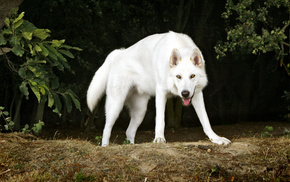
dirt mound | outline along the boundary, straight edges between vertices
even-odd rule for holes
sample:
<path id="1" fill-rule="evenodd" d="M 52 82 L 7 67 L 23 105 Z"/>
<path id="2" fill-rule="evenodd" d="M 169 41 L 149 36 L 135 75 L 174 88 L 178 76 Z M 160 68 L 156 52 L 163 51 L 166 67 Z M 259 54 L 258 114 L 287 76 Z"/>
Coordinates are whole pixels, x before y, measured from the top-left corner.
<path id="1" fill-rule="evenodd" d="M 268 138 L 256 137 L 241 138 L 232 140 L 232 144 L 228 146 L 219 146 L 206 141 L 161 144 L 145 143 L 133 145 L 114 145 L 104 148 L 100 147 L 89 141 L 77 139 L 55 140 L 48 140 L 38 139 L 31 135 L 5 134 L 0 134 L 0 180 L 3 181 L 273 181 L 277 180 L 284 181 L 290 181 L 290 169 L 289 165 L 290 161 L 290 140 L 289 136 L 280 136 Z"/>

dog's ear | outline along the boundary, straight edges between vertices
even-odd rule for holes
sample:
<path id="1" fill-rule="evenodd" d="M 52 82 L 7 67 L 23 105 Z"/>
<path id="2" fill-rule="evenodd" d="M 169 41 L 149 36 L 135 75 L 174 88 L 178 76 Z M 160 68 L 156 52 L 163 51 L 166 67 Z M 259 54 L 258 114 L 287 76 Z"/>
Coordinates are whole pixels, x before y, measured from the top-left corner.
<path id="1" fill-rule="evenodd" d="M 200 53 L 198 49 L 194 49 L 192 54 L 190 58 L 190 59 L 193 63 L 194 65 L 200 68 L 201 68 L 203 63 L 202 64 L 202 59 Z"/>
<path id="2" fill-rule="evenodd" d="M 172 50 L 169 64 L 170 68 L 172 68 L 172 67 L 177 65 L 181 60 L 181 56 L 179 50 L 178 52 L 178 48 L 177 50 L 176 48 Z"/>

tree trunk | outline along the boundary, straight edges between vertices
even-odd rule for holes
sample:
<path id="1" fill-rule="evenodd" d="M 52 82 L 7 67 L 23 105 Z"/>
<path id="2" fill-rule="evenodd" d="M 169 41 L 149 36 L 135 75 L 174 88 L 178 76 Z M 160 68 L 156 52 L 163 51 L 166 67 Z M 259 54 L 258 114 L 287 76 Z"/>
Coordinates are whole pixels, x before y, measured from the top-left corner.
<path id="1" fill-rule="evenodd" d="M 166 115 L 167 127 L 170 128 L 175 128 L 176 126 L 176 124 L 174 124 L 178 122 L 175 122 L 174 104 L 172 103 L 174 103 L 172 98 L 170 98 L 167 100 L 166 107 Z"/>
<path id="2" fill-rule="evenodd" d="M 37 103 L 35 115 L 34 115 L 32 120 L 30 124 L 32 127 L 36 122 L 37 124 L 39 120 L 42 121 L 43 121 L 43 117 L 45 105 L 45 102 L 40 102 L 38 103 Z"/>
<path id="3" fill-rule="evenodd" d="M 24 96 L 21 92 L 19 98 L 17 98 L 15 102 L 16 102 L 16 108 L 14 117 L 12 119 L 15 124 L 14 127 L 15 130 L 20 130 L 21 125 L 20 123 L 21 115 L 20 110 L 21 112 L 21 107 L 23 99 L 23 95 Z"/>
<path id="4" fill-rule="evenodd" d="M 167 127 L 170 128 L 179 128 L 181 124 L 182 115 L 183 107 L 182 103 L 178 100 L 176 100 L 171 98 L 167 100 L 166 110 L 168 111 L 166 112 L 167 118 Z M 179 3 L 177 11 L 177 19 L 176 24 L 175 31 L 179 32 L 183 32 L 185 28 L 188 21 L 190 9 L 193 1 L 187 1 L 187 3 L 184 3 L 184 0 L 180 0 Z"/>
<path id="5" fill-rule="evenodd" d="M 43 117 L 45 105 L 46 102 L 40 102 L 38 103 L 38 101 L 36 104 L 36 108 L 34 112 L 33 113 L 33 117 L 30 123 L 30 127 L 33 127 L 34 125 L 35 124 L 39 122 L 39 121 L 43 121 Z M 40 130 L 36 133 L 34 133 L 38 135 L 41 134 L 42 130 Z"/>

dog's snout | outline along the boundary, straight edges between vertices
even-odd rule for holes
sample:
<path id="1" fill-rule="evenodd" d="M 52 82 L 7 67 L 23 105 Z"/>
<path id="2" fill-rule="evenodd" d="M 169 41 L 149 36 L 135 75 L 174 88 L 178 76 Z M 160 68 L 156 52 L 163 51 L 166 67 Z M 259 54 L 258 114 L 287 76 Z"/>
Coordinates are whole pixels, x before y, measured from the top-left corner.
<path id="1" fill-rule="evenodd" d="M 181 92 L 181 95 L 185 98 L 189 97 L 190 92 L 186 90 L 185 90 Z"/>

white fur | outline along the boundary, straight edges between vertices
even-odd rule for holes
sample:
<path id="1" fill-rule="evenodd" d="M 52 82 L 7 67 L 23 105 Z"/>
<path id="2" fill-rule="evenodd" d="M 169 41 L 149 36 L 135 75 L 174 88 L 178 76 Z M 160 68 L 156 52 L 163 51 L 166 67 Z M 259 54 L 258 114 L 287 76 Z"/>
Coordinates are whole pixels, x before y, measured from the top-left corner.
<path id="1" fill-rule="evenodd" d="M 154 142 L 165 142 L 164 132 L 165 124 L 164 118 L 165 108 L 167 98 L 173 95 L 180 96 L 183 100 L 184 104 L 190 104 L 190 99 L 196 111 L 205 132 L 213 143 L 228 145 L 230 142 L 227 138 L 217 136 L 212 129 L 205 109 L 202 90 L 207 84 L 207 78 L 205 70 L 205 63 L 201 52 L 191 39 L 186 35 L 173 32 L 151 35 L 141 40 L 127 49 L 116 50 L 109 54 L 104 63 L 95 74 L 87 92 L 87 102 L 89 108 L 92 112 L 97 103 L 101 98 L 106 90 L 107 99 L 105 108 L 106 110 L 106 123 L 103 133 L 102 146 L 108 146 L 112 128 L 124 105 L 129 108 L 131 118 L 129 126 L 126 132 L 127 138 L 133 144 L 136 132 L 144 117 L 147 107 L 148 100 L 152 96 L 156 95 L 156 116 L 155 137 Z"/>

